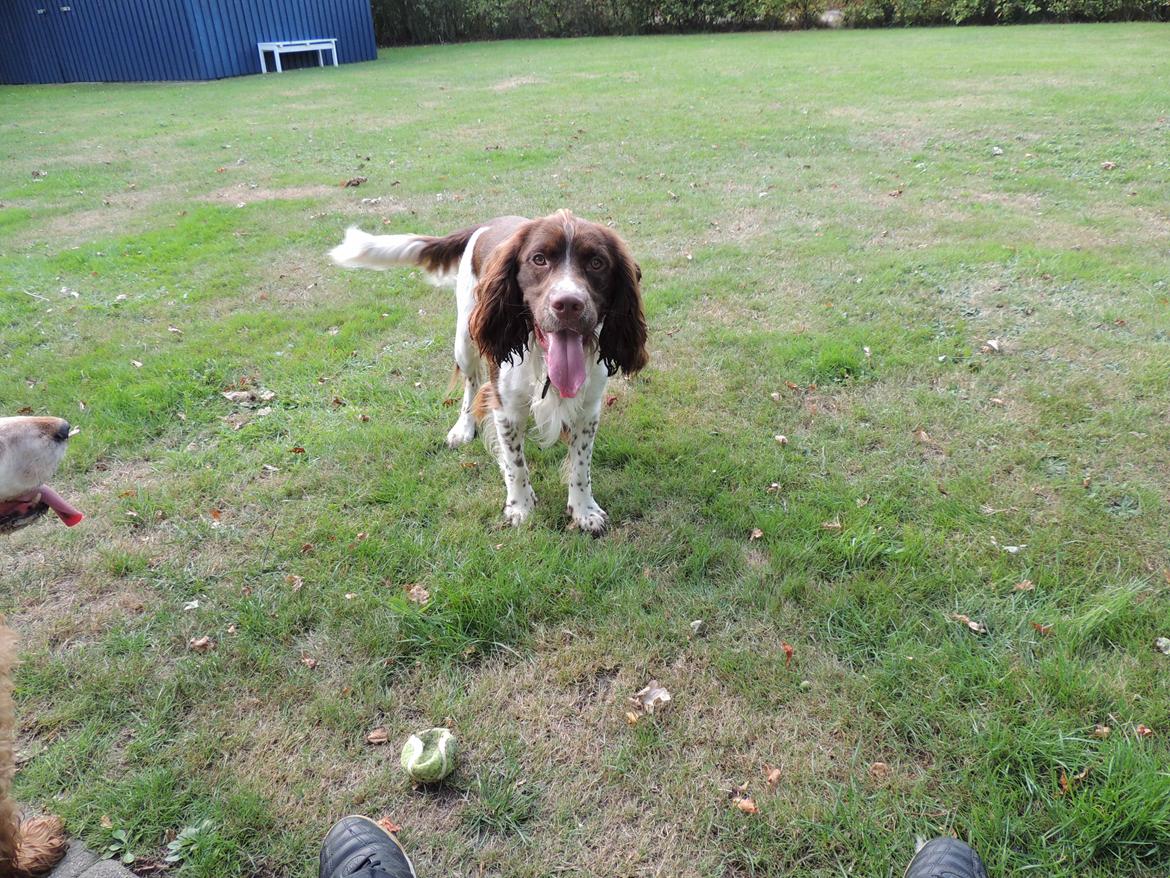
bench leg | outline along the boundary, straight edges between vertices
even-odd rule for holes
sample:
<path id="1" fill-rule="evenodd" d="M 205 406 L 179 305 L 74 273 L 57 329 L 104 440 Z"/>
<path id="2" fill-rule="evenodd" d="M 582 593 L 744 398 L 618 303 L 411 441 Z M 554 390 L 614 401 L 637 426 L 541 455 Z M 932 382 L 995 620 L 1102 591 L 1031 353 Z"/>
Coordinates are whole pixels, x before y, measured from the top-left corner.
<path id="1" fill-rule="evenodd" d="M 321 49 L 317 50 L 318 58 L 318 66 L 321 67 L 325 66 L 323 59 L 323 53 Z"/>
<path id="2" fill-rule="evenodd" d="M 331 48 L 333 62 L 333 66 L 336 67 L 338 66 L 337 52 L 335 43 Z"/>
<path id="3" fill-rule="evenodd" d="M 276 72 L 281 73 L 283 72 L 280 56 L 281 52 L 278 48 L 274 53 L 275 66 Z"/>
<path id="4" fill-rule="evenodd" d="M 266 60 L 264 51 L 258 48 L 258 51 L 262 74 L 266 74 L 268 72 L 266 64 Z"/>

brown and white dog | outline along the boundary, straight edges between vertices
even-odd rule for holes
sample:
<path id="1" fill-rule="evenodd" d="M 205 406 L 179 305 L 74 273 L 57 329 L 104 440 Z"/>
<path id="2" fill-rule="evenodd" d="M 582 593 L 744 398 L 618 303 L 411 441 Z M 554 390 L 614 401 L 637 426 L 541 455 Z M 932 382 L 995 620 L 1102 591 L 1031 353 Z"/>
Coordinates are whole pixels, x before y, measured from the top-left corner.
<path id="1" fill-rule="evenodd" d="M 339 265 L 380 269 L 401 265 L 421 266 L 438 284 L 454 280 L 458 313 L 453 358 L 465 384 L 460 416 L 447 435 L 447 444 L 454 448 L 474 439 L 478 420 L 493 420 L 484 437 L 498 458 L 508 493 L 503 515 L 512 526 L 528 520 L 536 502 L 524 453 L 524 438 L 531 416 L 539 443 L 547 447 L 564 434 L 568 444 L 568 514 L 575 526 L 597 536 L 605 530 L 608 517 L 592 496 L 591 460 L 607 379 L 618 371 L 633 375 L 647 364 L 647 331 L 640 291 L 641 272 L 621 238 L 608 228 L 562 210 L 544 218 L 499 217 L 442 237 L 408 234 L 372 236 L 352 227 L 330 255 Z"/>
<path id="2" fill-rule="evenodd" d="M 45 484 L 56 470 L 64 454 L 71 431 L 68 422 L 55 418 L 12 417 L 0 419 L 0 534 L 29 525 L 51 508 L 69 527 L 77 524 L 84 516 Z M 17 656 L 15 635 L 0 615 L 0 876 L 22 878 L 44 874 L 64 856 L 66 844 L 62 822 L 56 817 L 37 817 L 21 822 L 15 804 L 10 798 L 11 783 L 15 772 L 15 720 L 12 696 L 13 677 Z"/>

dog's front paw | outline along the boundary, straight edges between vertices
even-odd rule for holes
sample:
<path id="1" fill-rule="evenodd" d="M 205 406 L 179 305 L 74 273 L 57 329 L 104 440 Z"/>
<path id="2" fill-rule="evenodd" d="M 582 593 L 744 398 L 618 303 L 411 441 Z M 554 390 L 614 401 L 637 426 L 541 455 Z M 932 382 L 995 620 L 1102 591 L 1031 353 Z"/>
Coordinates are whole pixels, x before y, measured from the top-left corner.
<path id="1" fill-rule="evenodd" d="M 577 528 L 596 537 L 601 536 L 606 530 L 608 526 L 608 515 L 601 507 L 594 502 L 583 504 L 577 510 L 572 505 L 568 506 L 567 512 L 571 519 L 571 527 Z"/>
<path id="2" fill-rule="evenodd" d="M 446 445 L 450 448 L 455 449 L 470 442 L 474 439 L 476 430 L 475 421 L 469 416 L 460 418 L 447 434 L 446 441 Z"/>
<path id="3" fill-rule="evenodd" d="M 534 493 L 530 487 L 527 493 L 516 499 L 509 499 L 506 503 L 503 510 L 504 517 L 508 524 L 514 527 L 519 527 L 530 518 L 534 508 L 536 499 Z"/>

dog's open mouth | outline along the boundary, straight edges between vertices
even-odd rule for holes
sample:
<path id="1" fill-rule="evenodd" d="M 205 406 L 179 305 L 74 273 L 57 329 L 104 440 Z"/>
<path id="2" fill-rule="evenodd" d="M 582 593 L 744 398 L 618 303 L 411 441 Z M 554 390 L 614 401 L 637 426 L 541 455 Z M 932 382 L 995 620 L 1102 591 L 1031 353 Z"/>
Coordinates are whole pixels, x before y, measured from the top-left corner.
<path id="1" fill-rule="evenodd" d="M 562 398 L 574 398 L 586 379 L 584 338 L 581 334 L 567 330 L 561 330 L 546 334 L 534 322 L 535 334 L 538 342 L 545 353 L 549 379 Z"/>
<path id="2" fill-rule="evenodd" d="M 72 527 L 84 520 L 84 514 L 67 502 L 55 491 L 47 485 L 42 485 L 36 490 L 24 496 L 0 503 L 0 532 L 12 531 L 30 524 L 51 508 L 68 527 Z"/>

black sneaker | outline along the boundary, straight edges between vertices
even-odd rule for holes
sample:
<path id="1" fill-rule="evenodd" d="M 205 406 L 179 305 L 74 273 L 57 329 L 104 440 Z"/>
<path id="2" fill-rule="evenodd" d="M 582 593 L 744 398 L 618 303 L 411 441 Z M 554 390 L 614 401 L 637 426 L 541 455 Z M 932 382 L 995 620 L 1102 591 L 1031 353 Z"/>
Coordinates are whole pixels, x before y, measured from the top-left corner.
<path id="1" fill-rule="evenodd" d="M 965 843 L 953 837 L 940 837 L 927 842 L 916 854 L 907 868 L 903 878 L 987 878 L 987 873 L 981 860 L 975 851 Z"/>
<path id="2" fill-rule="evenodd" d="M 346 816 L 336 823 L 325 837 L 320 852 L 319 878 L 417 878 L 413 865 L 395 836 L 369 818 L 362 816 Z"/>

